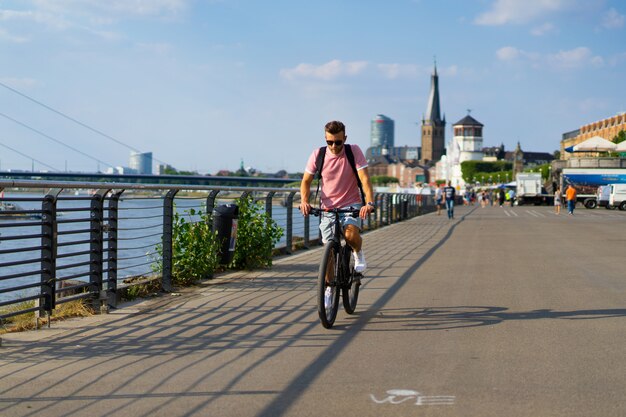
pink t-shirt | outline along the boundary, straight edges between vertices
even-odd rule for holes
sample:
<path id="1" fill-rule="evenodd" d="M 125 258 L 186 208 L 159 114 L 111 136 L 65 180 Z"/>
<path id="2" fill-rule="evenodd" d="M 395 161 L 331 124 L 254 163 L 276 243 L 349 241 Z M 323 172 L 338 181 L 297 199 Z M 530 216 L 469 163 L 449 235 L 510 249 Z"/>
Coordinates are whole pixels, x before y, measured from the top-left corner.
<path id="1" fill-rule="evenodd" d="M 356 177 L 345 154 L 345 147 L 338 155 L 334 155 L 330 150 L 326 150 L 322 172 L 321 201 L 322 208 L 339 208 L 362 203 L 361 197 Z M 367 162 L 362 151 L 357 145 L 351 144 L 351 148 L 353 153 L 357 170 L 367 167 Z M 308 160 L 305 170 L 308 173 L 314 175 L 316 171 L 316 160 L 320 150 L 318 147 L 311 155 Z"/>

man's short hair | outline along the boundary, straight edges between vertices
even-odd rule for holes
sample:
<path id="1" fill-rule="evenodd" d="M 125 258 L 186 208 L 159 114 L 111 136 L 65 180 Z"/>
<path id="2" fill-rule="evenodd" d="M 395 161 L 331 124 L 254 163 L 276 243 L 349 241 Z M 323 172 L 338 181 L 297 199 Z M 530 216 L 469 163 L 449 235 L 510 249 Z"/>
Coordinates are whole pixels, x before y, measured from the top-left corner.
<path id="1" fill-rule="evenodd" d="M 334 135 L 339 133 L 343 131 L 345 135 L 345 126 L 342 122 L 338 121 L 329 121 L 325 126 L 325 131 L 329 133 Z"/>

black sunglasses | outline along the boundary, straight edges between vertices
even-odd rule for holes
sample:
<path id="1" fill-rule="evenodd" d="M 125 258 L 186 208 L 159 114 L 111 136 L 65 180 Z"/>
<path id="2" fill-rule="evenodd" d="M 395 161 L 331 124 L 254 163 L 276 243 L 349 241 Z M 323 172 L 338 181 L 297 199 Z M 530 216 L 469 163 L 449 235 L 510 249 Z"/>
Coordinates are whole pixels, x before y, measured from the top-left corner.
<path id="1" fill-rule="evenodd" d="M 338 146 L 342 146 L 344 142 L 343 140 L 339 140 L 331 141 L 327 140 L 326 142 L 328 146 L 332 146 L 333 145 Z"/>

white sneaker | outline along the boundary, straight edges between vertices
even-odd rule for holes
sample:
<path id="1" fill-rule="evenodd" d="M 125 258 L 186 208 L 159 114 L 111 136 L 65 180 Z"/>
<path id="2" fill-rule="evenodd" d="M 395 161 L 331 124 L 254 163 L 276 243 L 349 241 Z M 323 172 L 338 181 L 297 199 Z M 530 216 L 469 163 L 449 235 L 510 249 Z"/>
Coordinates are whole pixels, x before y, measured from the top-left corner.
<path id="1" fill-rule="evenodd" d="M 363 251 L 362 249 L 360 252 L 353 252 L 354 260 L 355 258 L 355 263 L 354 268 L 355 272 L 360 273 L 364 272 L 367 267 Z"/>
<path id="2" fill-rule="evenodd" d="M 324 299 L 325 307 L 329 308 L 332 306 L 333 298 L 333 294 L 332 289 L 329 285 L 325 290 L 325 295 Z"/>

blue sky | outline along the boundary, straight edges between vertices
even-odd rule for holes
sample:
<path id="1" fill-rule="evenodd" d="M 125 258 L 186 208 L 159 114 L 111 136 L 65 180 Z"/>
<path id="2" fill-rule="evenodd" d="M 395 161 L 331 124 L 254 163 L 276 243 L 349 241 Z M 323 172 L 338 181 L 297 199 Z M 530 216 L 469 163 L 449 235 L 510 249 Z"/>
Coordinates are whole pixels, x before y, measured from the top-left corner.
<path id="1" fill-rule="evenodd" d="M 31 169 L 50 169 L 39 162 L 59 170 L 94 170 L 107 164 L 128 166 L 130 148 L 153 152 L 156 159 L 182 169 L 210 173 L 239 167 L 240 161 L 259 170 L 301 172 L 312 149 L 323 144 L 323 125 L 334 118 L 346 122 L 349 141 L 368 148 L 371 118 L 381 113 L 395 120 L 395 145 L 421 146 L 419 122 L 425 112 L 435 55 L 440 78 L 441 108 L 447 119 L 446 139 L 451 139 L 451 125 L 470 113 L 484 125 L 484 145 L 514 148 L 518 140 L 524 150 L 551 152 L 559 148 L 560 135 L 581 125 L 626 111 L 626 2 L 615 0 L 393 0 L 387 2 L 364 0 L 262 0 L 0 0 L 0 169 Z M 23 94 L 106 135 L 98 134 L 28 99 Z M 50 137 L 79 151 L 64 147 Z"/>

